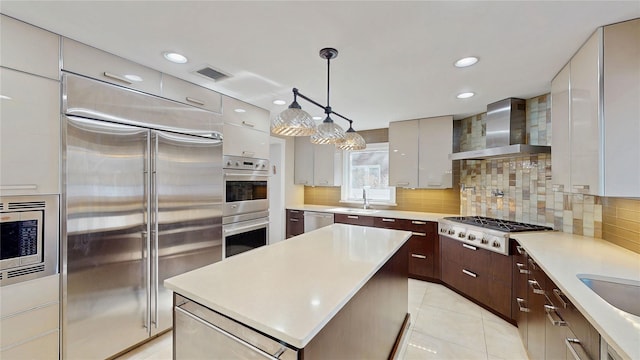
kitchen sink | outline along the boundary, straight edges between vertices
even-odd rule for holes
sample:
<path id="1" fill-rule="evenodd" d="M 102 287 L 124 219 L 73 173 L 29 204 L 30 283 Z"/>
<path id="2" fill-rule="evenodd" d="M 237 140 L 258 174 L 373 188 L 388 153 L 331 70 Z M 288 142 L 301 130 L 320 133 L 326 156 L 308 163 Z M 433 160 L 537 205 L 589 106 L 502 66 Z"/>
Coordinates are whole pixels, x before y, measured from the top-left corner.
<path id="1" fill-rule="evenodd" d="M 334 209 L 329 209 L 329 211 L 345 213 L 361 214 L 362 215 L 371 214 L 379 212 L 380 210 L 369 209 L 351 208 L 332 208 Z"/>
<path id="2" fill-rule="evenodd" d="M 621 310 L 634 315 L 640 316 L 640 290 L 640 281 L 589 274 L 577 274 L 577 277 L 588 287 L 604 300 L 613 306 Z"/>

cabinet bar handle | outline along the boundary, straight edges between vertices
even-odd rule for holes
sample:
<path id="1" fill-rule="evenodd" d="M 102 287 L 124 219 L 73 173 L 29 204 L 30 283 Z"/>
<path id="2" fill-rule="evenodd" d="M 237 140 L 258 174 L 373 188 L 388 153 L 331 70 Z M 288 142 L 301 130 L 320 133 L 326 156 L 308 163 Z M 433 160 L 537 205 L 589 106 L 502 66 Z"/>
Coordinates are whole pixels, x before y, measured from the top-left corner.
<path id="1" fill-rule="evenodd" d="M 288 210 L 292 213 L 299 213 L 299 210 Z"/>
<path id="2" fill-rule="evenodd" d="M 35 184 L 25 184 L 23 185 L 0 185 L 0 190 L 4 190 L 8 191 L 11 190 L 36 190 L 38 186 Z"/>
<path id="3" fill-rule="evenodd" d="M 396 182 L 397 186 L 404 186 L 409 185 L 409 182 L 397 182 L 397 184 Z"/>
<path id="4" fill-rule="evenodd" d="M 255 152 L 251 151 L 242 151 L 243 156 L 253 157 L 255 154 Z"/>
<path id="5" fill-rule="evenodd" d="M 565 309 L 569 308 L 571 303 L 570 302 L 566 297 L 562 291 L 556 288 L 552 290 L 556 298 L 560 301 L 562 308 L 566 308 Z"/>
<path id="6" fill-rule="evenodd" d="M 385 222 L 395 222 L 395 219 L 386 218 L 382 218 L 382 221 Z"/>
<path id="7" fill-rule="evenodd" d="M 528 283 L 531 288 L 533 291 L 533 293 L 538 294 L 545 295 L 545 291 L 540 287 L 539 283 L 535 280 L 528 280 Z"/>
<path id="8" fill-rule="evenodd" d="M 525 268 L 525 265 L 521 263 L 516 263 L 517 268 L 518 267 L 520 275 L 521 274 L 530 274 L 531 272 Z"/>
<path id="9" fill-rule="evenodd" d="M 194 98 L 189 97 L 185 97 L 186 101 L 197 104 L 203 106 L 205 105 L 205 102 L 202 101 Z"/>
<path id="10" fill-rule="evenodd" d="M 461 271 L 465 274 L 474 278 L 477 278 L 477 274 L 474 273 L 465 269 L 464 269 Z"/>
<path id="11" fill-rule="evenodd" d="M 426 237 L 426 233 L 414 232 L 412 232 L 412 235 L 417 236 Z"/>
<path id="12" fill-rule="evenodd" d="M 461 245 L 465 248 L 472 250 L 474 250 L 474 251 L 478 249 L 474 246 L 472 246 L 464 243 Z"/>
<path id="13" fill-rule="evenodd" d="M 573 338 L 566 338 L 565 340 L 565 344 L 569 350 L 571 354 L 575 360 L 590 360 L 589 356 L 584 349 L 579 339 Z M 578 345 L 578 349 L 577 350 L 575 346 L 573 345 Z"/>
<path id="14" fill-rule="evenodd" d="M 519 311 L 524 312 L 530 312 L 530 309 L 526 307 L 525 300 L 521 298 L 516 298 L 517 303 L 519 308 Z"/>
<path id="15" fill-rule="evenodd" d="M 298 220 L 300 219 L 290 218 L 289 221 L 296 222 L 300 221 Z"/>
<path id="16" fill-rule="evenodd" d="M 252 122 L 242 121 L 242 124 L 246 126 L 253 127 L 255 127 L 255 124 L 251 123 Z"/>
<path id="17" fill-rule="evenodd" d="M 425 255 L 415 254 L 412 253 L 411 256 L 415 258 L 424 259 L 428 258 Z"/>
<path id="18" fill-rule="evenodd" d="M 359 216 L 349 215 L 348 214 L 347 218 L 352 219 L 359 219 Z"/>
<path id="19" fill-rule="evenodd" d="M 533 270 L 537 270 L 538 268 L 538 267 L 534 261 L 530 258 L 528 258 L 528 261 L 530 265 L 530 269 Z"/>
<path id="20" fill-rule="evenodd" d="M 547 314 L 547 317 L 553 326 L 568 326 L 567 322 L 563 320 L 557 312 L 557 308 L 554 306 L 545 304 L 544 307 Z M 559 320 L 554 319 L 554 315 L 559 319 Z"/>
<path id="21" fill-rule="evenodd" d="M 517 244 L 516 249 L 518 253 L 518 254 L 522 255 L 526 255 L 526 252 L 522 246 L 518 245 Z"/>
<path id="22" fill-rule="evenodd" d="M 426 225 L 426 222 L 422 221 L 411 221 L 412 224 L 419 225 Z"/>
<path id="23" fill-rule="evenodd" d="M 123 77 L 120 76 L 112 73 L 106 72 L 105 72 L 102 74 L 106 77 L 117 80 L 126 84 L 131 85 L 132 83 L 132 82 Z"/>

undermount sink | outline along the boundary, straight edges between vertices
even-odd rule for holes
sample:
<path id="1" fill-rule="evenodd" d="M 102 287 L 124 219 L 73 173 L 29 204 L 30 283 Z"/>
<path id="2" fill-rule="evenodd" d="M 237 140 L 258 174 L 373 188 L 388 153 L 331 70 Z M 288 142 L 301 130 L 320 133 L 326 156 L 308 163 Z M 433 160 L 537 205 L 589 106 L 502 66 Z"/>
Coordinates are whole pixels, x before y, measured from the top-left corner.
<path id="1" fill-rule="evenodd" d="M 640 317 L 640 300 L 640 281 L 589 274 L 577 274 L 577 277 L 588 287 L 609 304 L 621 310 Z"/>
<path id="2" fill-rule="evenodd" d="M 370 209 L 350 208 L 335 208 L 328 210 L 331 211 L 346 213 L 365 214 L 371 214 L 381 211 L 379 210 Z"/>

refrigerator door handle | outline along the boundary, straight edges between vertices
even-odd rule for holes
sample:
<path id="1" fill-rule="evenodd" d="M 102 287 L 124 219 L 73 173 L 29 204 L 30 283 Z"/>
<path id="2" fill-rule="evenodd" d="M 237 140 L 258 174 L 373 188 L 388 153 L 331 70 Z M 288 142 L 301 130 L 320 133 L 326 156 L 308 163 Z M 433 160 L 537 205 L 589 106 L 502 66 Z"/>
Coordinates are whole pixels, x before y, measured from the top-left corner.
<path id="1" fill-rule="evenodd" d="M 153 241 L 153 272 L 152 270 L 153 278 L 154 299 L 153 314 L 153 323 L 156 329 L 158 328 L 158 300 L 159 292 L 158 287 L 159 277 L 158 273 L 159 269 L 158 220 L 158 215 L 159 207 L 157 183 L 157 170 L 158 146 L 158 135 L 154 134 L 152 139 L 153 143 L 152 168 L 152 174 L 151 178 L 152 182 L 153 206 L 152 210 L 153 218 L 152 243 Z"/>
<path id="2" fill-rule="evenodd" d="M 149 239 L 147 231 L 141 231 L 142 244 L 141 242 L 143 260 L 143 264 L 148 270 L 144 273 L 148 274 L 149 262 L 149 259 L 147 253 L 147 249 L 149 248 L 148 243 L 148 239 Z M 150 302 L 150 290 L 148 278 L 148 275 L 147 275 L 145 281 L 146 285 L 146 289 L 147 307 Z M 148 330 L 146 331 L 150 330 L 150 316 L 146 313 L 143 327 Z"/>
<path id="3" fill-rule="evenodd" d="M 152 211 L 149 211 L 151 203 L 153 191 L 153 186 L 151 178 L 152 169 L 151 146 L 151 139 L 150 132 L 147 131 L 146 138 L 146 154 L 144 174 L 146 197 L 146 204 L 145 208 L 147 212 L 145 222 L 146 220 L 146 231 L 144 232 L 145 240 L 144 244 L 145 248 L 144 254 L 146 255 L 145 263 L 146 269 L 146 284 L 147 306 L 147 310 L 145 315 L 146 319 L 146 328 L 149 334 L 151 333 L 151 316 L 150 311 L 152 298 L 151 293 L 151 288 L 152 284 L 151 277 L 151 256 L 152 226 Z"/>

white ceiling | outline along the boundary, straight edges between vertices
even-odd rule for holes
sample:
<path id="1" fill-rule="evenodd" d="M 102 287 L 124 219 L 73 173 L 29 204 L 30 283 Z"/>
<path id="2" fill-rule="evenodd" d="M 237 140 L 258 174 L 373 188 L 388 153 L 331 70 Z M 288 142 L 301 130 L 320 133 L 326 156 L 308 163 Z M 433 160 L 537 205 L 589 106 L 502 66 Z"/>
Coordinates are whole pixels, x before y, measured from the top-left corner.
<path id="1" fill-rule="evenodd" d="M 271 104 L 276 97 L 290 102 L 292 86 L 321 103 L 326 104 L 326 62 L 317 55 L 322 47 L 333 47 L 339 50 L 339 56 L 331 62 L 331 105 L 335 111 L 354 120 L 354 129 L 359 130 L 387 127 L 389 121 L 393 121 L 452 114 L 457 118 L 484 112 L 487 104 L 508 97 L 528 98 L 549 92 L 551 79 L 598 26 L 640 17 L 640 1 L 410 1 L 33 1 L 4 1 L 0 2 L 0 11 L 8 15 L 267 109 L 275 113 L 287 107 Z M 233 76 L 216 83 L 193 73 L 206 64 Z M 184 53 L 191 61 L 181 65 L 169 63 L 161 55 L 166 49 Z M 457 70 L 452 64 L 456 59 L 471 55 L 478 56 L 481 62 L 470 68 Z M 313 115 L 322 115 L 321 109 L 300 99 L 301 106 Z M 477 96 L 464 100 L 456 99 L 456 93 L 473 90 Z"/>

